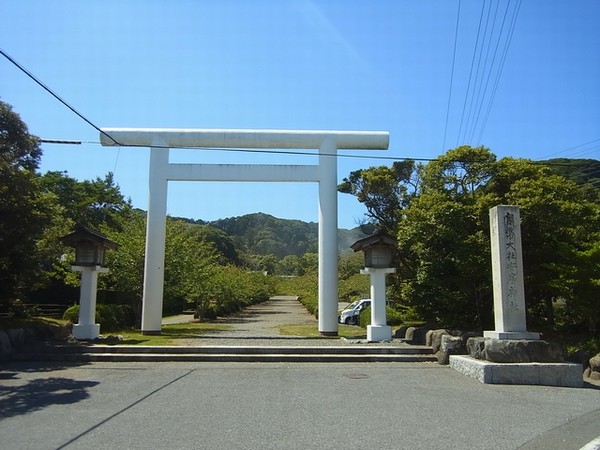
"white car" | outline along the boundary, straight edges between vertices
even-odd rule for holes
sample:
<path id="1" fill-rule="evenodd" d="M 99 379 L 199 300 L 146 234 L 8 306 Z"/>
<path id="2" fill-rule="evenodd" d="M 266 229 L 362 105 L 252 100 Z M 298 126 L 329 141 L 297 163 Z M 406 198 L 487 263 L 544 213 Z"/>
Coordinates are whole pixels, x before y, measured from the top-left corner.
<path id="1" fill-rule="evenodd" d="M 347 307 L 343 310 L 341 312 L 338 319 L 340 324 L 341 323 L 352 325 L 358 324 L 360 315 L 363 310 L 371 305 L 371 299 L 362 299 L 354 302 Z"/>

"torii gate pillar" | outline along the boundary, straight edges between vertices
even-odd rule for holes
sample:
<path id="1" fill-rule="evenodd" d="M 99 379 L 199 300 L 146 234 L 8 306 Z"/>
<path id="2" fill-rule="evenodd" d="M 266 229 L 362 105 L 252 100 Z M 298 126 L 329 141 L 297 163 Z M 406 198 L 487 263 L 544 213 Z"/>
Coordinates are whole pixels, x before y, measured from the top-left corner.
<path id="1" fill-rule="evenodd" d="M 149 176 L 149 202 L 147 216 L 146 247 L 142 319 L 142 334 L 160 334 L 162 315 L 168 181 L 238 181 L 261 182 L 319 182 L 318 216 L 319 222 L 319 307 L 319 332 L 323 335 L 338 335 L 337 314 L 338 298 L 337 247 L 337 149 L 387 149 L 389 144 L 389 132 L 333 131 L 251 130 L 151 129 L 103 128 L 100 135 L 102 146 L 142 146 L 151 147 Z M 170 147 L 201 148 L 242 148 L 319 149 L 319 165 L 255 165 L 179 164 L 169 163 L 169 151 Z"/>

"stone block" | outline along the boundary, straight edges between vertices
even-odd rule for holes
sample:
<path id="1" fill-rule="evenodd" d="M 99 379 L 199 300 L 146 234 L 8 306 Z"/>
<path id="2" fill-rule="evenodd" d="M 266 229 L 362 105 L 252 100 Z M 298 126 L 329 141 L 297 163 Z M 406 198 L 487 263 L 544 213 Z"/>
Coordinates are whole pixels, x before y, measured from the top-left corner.
<path id="1" fill-rule="evenodd" d="M 441 344 L 439 350 L 435 354 L 438 360 L 438 363 L 445 365 L 449 364 L 449 355 L 456 355 L 465 354 L 466 352 L 465 342 L 461 336 L 454 336 L 446 334 L 441 336 Z"/>
<path id="2" fill-rule="evenodd" d="M 449 334 L 448 330 L 442 329 L 435 330 L 431 330 L 427 333 L 430 338 L 430 342 L 428 346 L 432 346 L 433 353 L 437 353 L 440 349 L 442 344 L 442 337 Z"/>
<path id="3" fill-rule="evenodd" d="M 429 330 L 426 334 L 426 336 L 425 345 L 431 347 L 432 338 L 432 334 L 437 330 Z"/>
<path id="4" fill-rule="evenodd" d="M 407 342 L 412 342 L 414 337 L 414 332 L 415 334 L 416 327 L 408 327 L 405 332 L 405 337 L 404 337 Z"/>
<path id="5" fill-rule="evenodd" d="M 468 356 L 469 354 L 472 358 L 481 360 L 485 359 L 485 338 L 481 337 L 472 337 L 467 340 L 466 347 Z"/>
<path id="6" fill-rule="evenodd" d="M 564 362 L 562 350 L 558 344 L 539 340 L 513 340 L 491 339 L 485 339 L 484 359 L 488 361 L 502 363 L 552 362 Z"/>
<path id="7" fill-rule="evenodd" d="M 465 375 L 476 379 L 485 384 L 516 384 L 573 387 L 583 387 L 582 368 L 580 364 L 566 363 L 497 363 L 475 359 L 468 356 L 449 355 L 450 367 Z"/>
<path id="8" fill-rule="evenodd" d="M 406 326 L 402 326 L 396 330 L 394 334 L 394 337 L 399 338 L 405 338 L 406 334 L 407 331 L 409 327 Z"/>

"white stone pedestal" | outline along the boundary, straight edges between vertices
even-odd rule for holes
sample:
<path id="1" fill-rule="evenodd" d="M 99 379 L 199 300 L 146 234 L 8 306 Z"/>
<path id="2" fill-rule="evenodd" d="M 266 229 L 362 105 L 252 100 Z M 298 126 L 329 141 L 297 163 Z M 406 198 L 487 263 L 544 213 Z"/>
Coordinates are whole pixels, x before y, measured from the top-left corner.
<path id="1" fill-rule="evenodd" d="M 367 338 L 368 342 L 392 341 L 392 331 L 391 327 L 387 325 L 386 314 L 385 276 L 390 273 L 395 273 L 395 268 L 373 268 L 369 267 L 361 270 L 360 274 L 369 274 L 371 285 L 371 325 L 367 326 Z"/>
<path id="2" fill-rule="evenodd" d="M 96 300 L 97 294 L 97 278 L 99 273 L 105 273 L 109 272 L 109 268 L 104 268 L 100 266 L 72 266 L 72 271 L 80 271 L 82 274 L 80 292 L 80 299 L 79 322 L 73 326 L 73 336 L 77 339 L 87 339 L 91 340 L 99 337 L 100 325 L 95 323 Z"/>
<path id="3" fill-rule="evenodd" d="M 100 325 L 95 323 L 91 324 L 83 324 L 79 323 L 74 325 L 73 326 L 72 334 L 75 338 L 85 340 L 98 338 L 100 334 Z"/>
<path id="4" fill-rule="evenodd" d="M 367 341 L 371 342 L 392 341 L 392 330 L 391 326 L 387 325 L 367 325 Z"/>

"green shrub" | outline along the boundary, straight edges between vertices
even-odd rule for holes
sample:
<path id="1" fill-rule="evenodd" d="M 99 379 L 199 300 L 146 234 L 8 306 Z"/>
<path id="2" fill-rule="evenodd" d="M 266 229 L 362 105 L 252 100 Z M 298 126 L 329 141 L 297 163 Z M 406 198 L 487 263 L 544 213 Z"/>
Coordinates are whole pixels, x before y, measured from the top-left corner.
<path id="1" fill-rule="evenodd" d="M 402 314 L 394 308 L 387 306 L 386 309 L 386 320 L 388 325 L 393 326 L 399 326 L 404 322 Z M 363 310 L 360 315 L 359 320 L 359 325 L 364 328 L 371 324 L 371 306 Z"/>
<path id="2" fill-rule="evenodd" d="M 568 353 L 573 353 L 578 350 L 583 350 L 587 351 L 591 356 L 595 355 L 600 354 L 600 338 L 592 338 L 582 342 L 575 344 L 571 344 L 567 346 Z"/>
<path id="3" fill-rule="evenodd" d="M 135 318 L 133 310 L 129 305 L 98 304 L 96 307 L 95 318 L 96 323 L 100 324 L 102 331 L 116 331 L 133 326 L 135 322 Z M 69 321 L 74 324 L 78 323 L 79 317 L 79 305 L 75 305 L 67 309 L 62 318 Z"/>
<path id="4" fill-rule="evenodd" d="M 318 278 L 316 273 L 308 273 L 302 276 L 290 278 L 281 278 L 278 283 L 277 290 L 280 295 L 290 295 L 297 296 L 299 300 L 308 311 L 311 314 L 318 318 Z"/>

